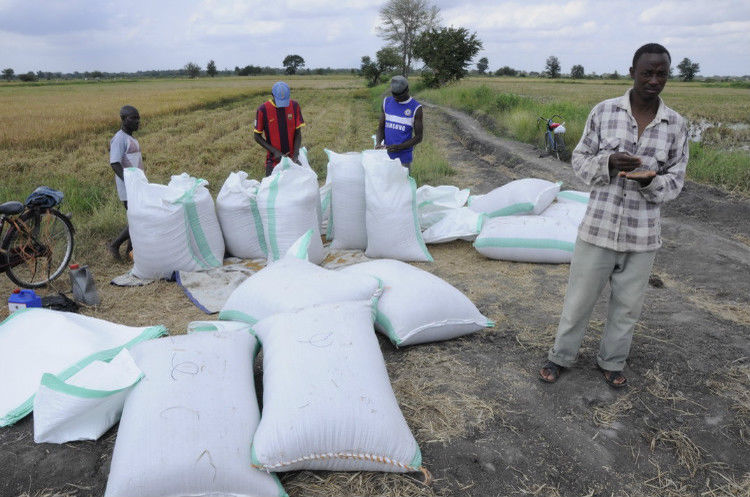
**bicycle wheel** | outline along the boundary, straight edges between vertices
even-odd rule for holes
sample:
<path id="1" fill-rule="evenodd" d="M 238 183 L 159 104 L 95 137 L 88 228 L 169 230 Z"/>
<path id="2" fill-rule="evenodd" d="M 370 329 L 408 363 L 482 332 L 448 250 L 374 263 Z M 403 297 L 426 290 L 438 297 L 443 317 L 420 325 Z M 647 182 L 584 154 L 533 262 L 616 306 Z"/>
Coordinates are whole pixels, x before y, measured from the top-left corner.
<path id="1" fill-rule="evenodd" d="M 73 235 L 74 229 L 69 219 L 57 210 L 28 210 L 18 218 L 18 229 L 14 226 L 8 232 L 2 243 L 2 249 L 6 251 L 11 262 L 7 270 L 8 277 L 19 286 L 27 288 L 37 288 L 45 285 L 62 274 L 71 258 L 74 244 Z"/>
<path id="2" fill-rule="evenodd" d="M 556 156 L 558 160 L 564 160 L 566 156 L 566 149 L 564 139 L 562 134 L 554 134 L 554 148 Z"/>

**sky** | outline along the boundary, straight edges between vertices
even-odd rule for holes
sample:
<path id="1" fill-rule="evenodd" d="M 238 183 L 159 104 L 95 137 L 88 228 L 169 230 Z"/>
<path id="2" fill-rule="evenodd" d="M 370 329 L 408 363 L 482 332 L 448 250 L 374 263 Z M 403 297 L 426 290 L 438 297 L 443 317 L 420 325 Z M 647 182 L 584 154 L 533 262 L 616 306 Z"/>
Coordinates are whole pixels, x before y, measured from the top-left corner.
<path id="1" fill-rule="evenodd" d="M 309 68 L 326 67 L 342 68 L 359 67 L 362 55 L 373 56 L 385 43 L 378 35 L 379 11 L 385 0 L 119 0 L 0 0 L 0 68 L 12 67 L 17 74 L 33 71 L 70 72 L 79 71 L 132 72 L 144 70 L 181 68 L 190 61 L 204 67 L 212 58 L 219 69 L 248 65 L 281 67 L 285 55 L 300 54 Z M 512 0 L 435 0 L 431 3 L 440 8 L 442 26 L 465 27 L 482 41 L 483 48 L 473 62 L 487 56 L 491 72 L 502 66 L 529 71 L 544 71 L 547 56 L 556 55 L 565 74 L 575 64 L 583 65 L 586 73 L 627 73 L 635 49 L 649 41 L 664 44 L 672 55 L 673 67 L 686 57 L 700 64 L 700 75 L 750 75 L 750 0 Z"/>

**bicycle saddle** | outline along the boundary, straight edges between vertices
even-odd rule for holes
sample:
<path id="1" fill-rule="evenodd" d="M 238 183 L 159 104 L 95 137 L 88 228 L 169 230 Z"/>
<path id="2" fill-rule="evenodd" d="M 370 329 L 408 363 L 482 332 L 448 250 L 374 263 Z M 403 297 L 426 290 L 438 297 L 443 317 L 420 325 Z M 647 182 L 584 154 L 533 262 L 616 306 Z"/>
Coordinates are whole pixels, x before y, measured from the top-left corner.
<path id="1" fill-rule="evenodd" d="M 5 215 L 14 215 L 22 213 L 26 207 L 21 202 L 15 201 L 11 201 L 0 204 L 0 214 Z"/>

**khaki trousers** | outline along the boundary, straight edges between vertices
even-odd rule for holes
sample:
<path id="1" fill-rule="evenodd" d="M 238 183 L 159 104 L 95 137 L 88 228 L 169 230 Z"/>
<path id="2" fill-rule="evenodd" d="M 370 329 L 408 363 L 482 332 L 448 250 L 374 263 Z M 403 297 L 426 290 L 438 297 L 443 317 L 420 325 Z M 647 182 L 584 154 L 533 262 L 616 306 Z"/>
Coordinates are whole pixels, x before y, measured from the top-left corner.
<path id="1" fill-rule="evenodd" d="M 555 342 L 548 355 L 549 360 L 564 367 L 571 367 L 575 361 L 593 309 L 607 282 L 611 284 L 607 320 L 597 357 L 598 365 L 605 370 L 620 371 L 624 368 L 630 349 L 635 324 L 640 317 L 646 288 L 653 265 L 656 251 L 642 252 L 619 252 L 590 244 L 578 238 L 576 242 L 564 304 Z"/>

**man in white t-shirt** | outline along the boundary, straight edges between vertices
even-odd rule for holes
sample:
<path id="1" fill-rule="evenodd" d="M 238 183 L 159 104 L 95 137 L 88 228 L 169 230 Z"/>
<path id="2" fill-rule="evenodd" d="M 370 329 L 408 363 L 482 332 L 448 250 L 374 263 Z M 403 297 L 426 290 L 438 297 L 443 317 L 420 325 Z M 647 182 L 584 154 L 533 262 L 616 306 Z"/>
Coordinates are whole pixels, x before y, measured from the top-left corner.
<path id="1" fill-rule="evenodd" d="M 120 108 L 121 128 L 110 141 L 110 164 L 115 174 L 116 188 L 120 199 L 127 210 L 127 194 L 123 179 L 123 168 L 134 167 L 144 170 L 140 146 L 137 140 L 131 134 L 139 128 L 140 118 L 138 110 L 134 107 L 127 105 Z M 116 239 L 107 245 L 109 251 L 116 260 L 120 258 L 119 249 L 123 242 L 128 241 L 127 253 L 132 249 L 127 225 Z"/>

